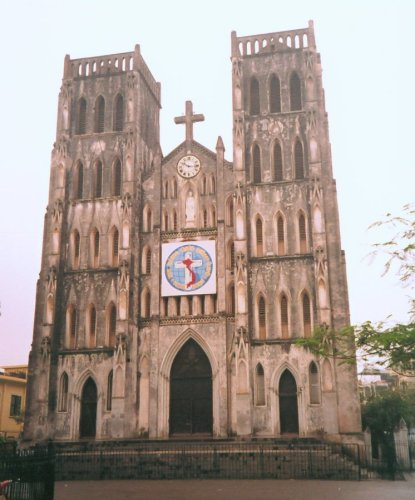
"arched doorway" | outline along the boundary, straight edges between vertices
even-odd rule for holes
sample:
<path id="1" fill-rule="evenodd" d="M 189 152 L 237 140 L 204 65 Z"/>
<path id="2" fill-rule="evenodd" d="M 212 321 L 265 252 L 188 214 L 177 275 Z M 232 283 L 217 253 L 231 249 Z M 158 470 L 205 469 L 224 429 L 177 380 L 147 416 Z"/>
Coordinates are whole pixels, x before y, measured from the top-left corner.
<path id="1" fill-rule="evenodd" d="M 189 339 L 184 345 L 176 356 L 171 369 L 170 384 L 170 435 L 187 434 L 212 433 L 212 372 L 209 360 L 203 350 L 193 339 Z"/>
<path id="2" fill-rule="evenodd" d="M 88 438 L 95 437 L 96 433 L 97 396 L 97 388 L 95 383 L 90 376 L 85 383 L 82 390 L 81 401 L 80 426 L 80 438 Z"/>
<path id="3" fill-rule="evenodd" d="M 279 386 L 279 396 L 280 430 L 281 434 L 298 434 L 299 430 L 298 417 L 298 411 L 297 388 L 296 381 L 291 373 L 287 368 L 283 373 L 280 379 Z"/>

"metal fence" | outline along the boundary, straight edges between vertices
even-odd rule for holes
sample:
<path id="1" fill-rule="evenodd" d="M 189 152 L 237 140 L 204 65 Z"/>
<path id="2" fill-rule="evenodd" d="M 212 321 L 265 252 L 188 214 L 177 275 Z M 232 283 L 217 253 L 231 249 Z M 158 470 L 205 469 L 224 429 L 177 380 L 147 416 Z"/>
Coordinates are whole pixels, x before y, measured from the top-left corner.
<path id="1" fill-rule="evenodd" d="M 362 451 L 358 445 L 282 443 L 265 442 L 183 443 L 168 442 L 158 443 L 152 442 L 144 443 L 140 442 L 128 447 L 119 446 L 87 445 L 73 450 L 59 446 L 55 450 L 56 480 L 139 479 L 262 479 L 350 479 L 357 480 L 367 477 L 367 471 L 362 460 Z"/>
<path id="2" fill-rule="evenodd" d="M 11 480 L 12 482 L 5 490 L 9 500 L 53 500 L 54 496 L 54 463 L 53 450 L 47 448 L 24 450 L 20 450 L 14 445 L 7 445 L 5 446 L 0 446 L 0 481 Z"/>

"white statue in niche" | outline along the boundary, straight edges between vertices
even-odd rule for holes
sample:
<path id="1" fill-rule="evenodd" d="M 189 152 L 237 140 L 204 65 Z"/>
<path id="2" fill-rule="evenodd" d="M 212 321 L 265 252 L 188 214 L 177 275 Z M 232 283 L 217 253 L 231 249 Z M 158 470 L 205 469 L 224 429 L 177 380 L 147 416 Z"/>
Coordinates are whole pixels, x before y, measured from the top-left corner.
<path id="1" fill-rule="evenodd" d="M 192 192 L 191 189 L 188 193 L 186 200 L 185 206 L 185 210 L 186 226 L 193 226 L 195 221 L 195 199 Z"/>

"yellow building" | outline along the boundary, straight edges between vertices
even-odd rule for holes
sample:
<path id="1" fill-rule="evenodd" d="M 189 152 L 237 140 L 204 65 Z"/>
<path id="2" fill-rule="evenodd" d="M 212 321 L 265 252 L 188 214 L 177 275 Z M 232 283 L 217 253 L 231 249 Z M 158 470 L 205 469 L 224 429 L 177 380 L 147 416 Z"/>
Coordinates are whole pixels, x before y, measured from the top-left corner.
<path id="1" fill-rule="evenodd" d="M 25 397 L 28 365 L 16 365 L 10 366 L 0 367 L 0 436 L 5 437 L 19 437 L 23 429 L 23 420 L 25 404 Z"/>

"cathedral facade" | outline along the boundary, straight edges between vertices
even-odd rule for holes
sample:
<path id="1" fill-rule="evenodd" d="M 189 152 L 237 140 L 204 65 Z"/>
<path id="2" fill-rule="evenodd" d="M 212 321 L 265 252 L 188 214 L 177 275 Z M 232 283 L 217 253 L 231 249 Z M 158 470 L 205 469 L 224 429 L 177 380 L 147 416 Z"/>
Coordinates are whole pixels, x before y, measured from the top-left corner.
<path id="1" fill-rule="evenodd" d="M 215 152 L 194 141 L 193 127 L 205 117 L 194 113 L 191 101 L 186 102 L 185 114 L 174 121 L 184 128 L 185 140 L 165 156 L 161 153 L 159 131 L 160 89 L 136 45 L 134 52 L 80 59 L 65 58 L 63 81 L 59 97 L 56 141 L 52 153 L 49 198 L 45 219 L 41 270 L 37 288 L 33 343 L 31 348 L 24 436 L 28 441 L 55 440 L 193 437 L 265 437 L 325 435 L 341 441 L 357 435 L 361 429 L 355 369 L 332 358 L 322 359 L 295 343 L 297 338 L 311 336 L 318 325 L 336 331 L 349 323 L 348 297 L 344 254 L 341 247 L 335 182 L 333 178 L 320 58 L 316 49 L 312 22 L 304 29 L 241 37 L 232 32 L 233 162 L 225 160 L 222 138 L 218 137 Z"/>

